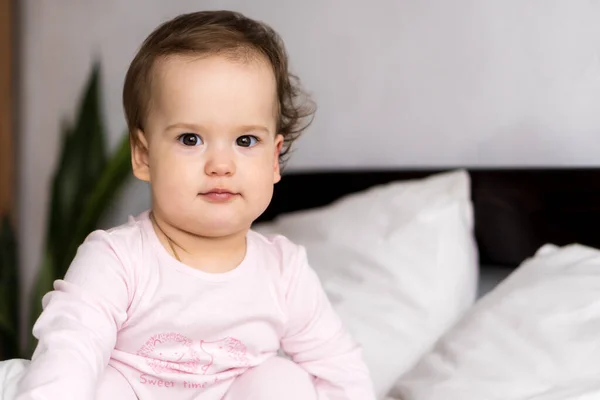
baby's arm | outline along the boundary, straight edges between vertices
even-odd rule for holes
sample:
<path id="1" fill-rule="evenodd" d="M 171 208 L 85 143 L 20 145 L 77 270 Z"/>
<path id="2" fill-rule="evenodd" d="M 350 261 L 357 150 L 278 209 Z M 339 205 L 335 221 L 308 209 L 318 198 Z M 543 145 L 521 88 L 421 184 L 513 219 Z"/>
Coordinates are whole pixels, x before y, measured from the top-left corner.
<path id="1" fill-rule="evenodd" d="M 315 384 L 319 400 L 375 400 L 375 394 L 370 374 L 362 358 L 362 350 L 353 340 L 334 311 L 315 272 L 309 267 L 304 247 L 299 248 L 287 267 L 291 273 L 286 295 L 288 318 L 288 326 L 282 342 L 282 349 L 299 365 L 316 378 Z"/>
<path id="2" fill-rule="evenodd" d="M 107 232 L 97 231 L 90 235 L 80 247 L 64 279 L 54 282 L 54 290 L 43 297 L 43 311 L 33 328 L 33 334 L 39 341 L 31 362 L 20 384 L 18 400 L 94 399 L 97 384 L 107 365 L 116 341 L 117 332 L 127 317 L 126 311 L 129 301 L 128 275 L 127 260 L 121 260 Z"/>

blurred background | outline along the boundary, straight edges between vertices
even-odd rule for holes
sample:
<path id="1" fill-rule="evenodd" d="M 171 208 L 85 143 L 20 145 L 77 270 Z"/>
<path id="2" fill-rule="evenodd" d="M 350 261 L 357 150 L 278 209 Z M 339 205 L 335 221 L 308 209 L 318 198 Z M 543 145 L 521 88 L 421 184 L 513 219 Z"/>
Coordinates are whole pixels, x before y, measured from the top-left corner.
<path id="1" fill-rule="evenodd" d="M 79 240 L 93 226 L 106 227 L 125 222 L 128 215 L 137 214 L 150 206 L 147 187 L 134 181 L 128 171 L 121 93 L 125 72 L 141 42 L 158 24 L 181 13 L 205 9 L 233 9 L 271 24 L 285 40 L 293 69 L 319 106 L 315 122 L 298 143 L 289 165 L 288 171 L 384 168 L 558 166 L 598 166 L 600 121 L 600 2 L 576 0 L 429 0 L 376 0 L 369 3 L 355 0 L 254 1 L 130 0 L 0 0 L 0 214 L 8 216 L 0 247 L 0 326 L 4 342 L 0 359 L 25 354 L 13 351 L 15 337 L 25 349 L 32 318 L 41 295 L 53 277 L 60 274 Z"/>

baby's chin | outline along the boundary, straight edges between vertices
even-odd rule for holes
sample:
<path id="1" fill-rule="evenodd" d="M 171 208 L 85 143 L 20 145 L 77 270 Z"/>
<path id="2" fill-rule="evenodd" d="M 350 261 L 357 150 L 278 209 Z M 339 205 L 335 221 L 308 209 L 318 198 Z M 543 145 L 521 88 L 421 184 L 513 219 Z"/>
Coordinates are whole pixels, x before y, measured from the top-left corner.
<path id="1" fill-rule="evenodd" d="M 197 217 L 187 221 L 185 230 L 198 236 L 214 238 L 225 237 L 247 232 L 255 218 L 229 216 L 231 217 L 216 215 L 206 216 L 201 218 Z"/>

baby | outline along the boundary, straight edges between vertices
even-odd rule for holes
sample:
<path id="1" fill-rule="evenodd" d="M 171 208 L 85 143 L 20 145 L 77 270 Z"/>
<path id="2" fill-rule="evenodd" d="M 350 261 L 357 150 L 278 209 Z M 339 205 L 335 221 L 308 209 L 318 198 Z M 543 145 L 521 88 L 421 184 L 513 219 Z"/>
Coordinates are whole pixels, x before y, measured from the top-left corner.
<path id="1" fill-rule="evenodd" d="M 119 227 L 92 232 L 81 245 L 64 279 L 55 281 L 54 290 L 43 298 L 44 311 L 32 330 L 39 342 L 20 387 L 19 400 L 108 399 L 295 400 L 325 399 L 372 400 L 376 397 L 361 351 L 334 312 L 313 269 L 308 264 L 305 249 L 282 236 L 264 237 L 251 229 L 252 222 L 266 210 L 280 176 L 281 159 L 304 128 L 303 119 L 312 115 L 310 102 L 300 103 L 300 90 L 288 71 L 288 61 L 281 39 L 270 27 L 234 12 L 214 11 L 184 14 L 158 27 L 146 40 L 129 67 L 124 84 L 123 101 L 130 134 L 134 175 L 151 186 L 152 208 Z"/>

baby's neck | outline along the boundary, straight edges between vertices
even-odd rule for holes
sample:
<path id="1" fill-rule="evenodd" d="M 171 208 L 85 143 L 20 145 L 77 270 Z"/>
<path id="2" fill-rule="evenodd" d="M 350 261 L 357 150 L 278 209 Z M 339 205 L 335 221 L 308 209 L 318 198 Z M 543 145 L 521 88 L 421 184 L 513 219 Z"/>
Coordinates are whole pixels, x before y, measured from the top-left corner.
<path id="1" fill-rule="evenodd" d="M 190 267 L 210 273 L 224 273 L 234 269 L 242 262 L 246 253 L 246 239 L 247 229 L 230 235 L 215 237 L 201 236 L 181 229 L 168 223 L 154 213 L 152 220 L 155 232 L 163 246 L 172 256 Z"/>

